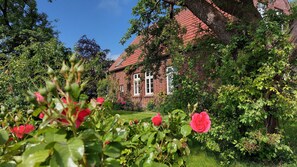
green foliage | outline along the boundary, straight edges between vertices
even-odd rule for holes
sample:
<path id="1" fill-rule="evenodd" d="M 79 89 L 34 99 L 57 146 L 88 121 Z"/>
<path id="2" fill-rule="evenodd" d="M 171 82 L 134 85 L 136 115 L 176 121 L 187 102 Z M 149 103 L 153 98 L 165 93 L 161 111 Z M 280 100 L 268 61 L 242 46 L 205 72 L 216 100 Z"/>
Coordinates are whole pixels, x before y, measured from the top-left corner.
<path id="1" fill-rule="evenodd" d="M 220 152 L 222 158 L 226 161 L 239 158 L 248 159 L 258 161 L 275 161 L 275 162 L 292 160 L 292 156 L 293 152 L 284 139 L 284 128 L 280 123 L 290 120 L 296 116 L 296 97 L 294 89 L 296 82 L 293 69 L 295 62 L 290 60 L 290 55 L 292 50 L 292 46 L 289 41 L 287 33 L 284 29 L 287 23 L 284 16 L 278 16 L 271 10 L 260 24 L 256 32 L 247 34 L 249 38 L 239 36 L 233 39 L 233 42 L 228 45 L 217 45 L 217 54 L 212 54 L 212 70 L 214 71 L 210 76 L 215 80 L 219 79 L 219 83 L 216 88 L 217 92 L 216 102 L 212 106 L 213 122 L 213 128 L 207 140 L 211 139 L 212 143 L 206 144 L 209 149 Z M 199 135 L 198 140 L 204 141 Z"/>
<path id="2" fill-rule="evenodd" d="M 185 162 L 184 156 L 190 155 L 190 150 L 187 143 L 189 139 L 187 137 L 192 133 L 192 129 L 189 126 L 189 117 L 181 110 L 175 110 L 163 121 L 161 126 L 157 127 L 151 124 L 144 122 L 135 123 L 135 121 L 130 123 L 130 126 L 128 126 L 130 132 L 127 141 L 127 146 L 123 152 L 122 150 L 122 155 L 120 159 L 124 166 L 130 166 L 134 164 L 139 166 L 152 165 L 156 165 L 167 164 L 164 166 L 173 166 L 171 165 L 184 166 Z"/>
<path id="3" fill-rule="evenodd" d="M 155 101 L 149 101 L 146 108 L 147 110 L 152 111 L 154 110 L 156 106 L 154 102 Z"/>
<path id="4" fill-rule="evenodd" d="M 110 86 L 109 82 L 111 82 L 106 78 L 104 79 L 102 79 L 98 81 L 97 86 L 97 95 L 102 97 L 106 97 L 108 95 L 109 91 L 109 84 Z"/>
<path id="5" fill-rule="evenodd" d="M 57 79 L 59 75 L 56 70 L 48 67 L 49 79 L 45 79 L 45 86 L 41 88 L 36 92 L 28 91 L 28 98 L 32 104 L 32 110 L 26 115 L 20 115 L 17 119 L 13 117 L 14 115 L 7 114 L 4 119 L 1 125 L 0 138 L 0 166 L 4 165 L 21 166 L 131 166 L 135 165 L 144 166 L 158 165 L 163 166 L 186 166 L 185 156 L 190 155 L 190 150 L 188 144 L 190 136 L 194 133 L 189 125 L 190 116 L 185 113 L 181 110 L 175 110 L 162 121 L 160 126 L 154 126 L 152 122 L 147 122 L 135 119 L 129 122 L 122 120 L 119 115 L 111 116 L 110 111 L 113 103 L 107 100 L 102 104 L 93 99 L 87 101 L 88 97 L 83 92 L 84 88 L 88 83 L 81 80 L 83 64 L 74 55 L 69 59 L 70 63 L 63 62 L 62 68 L 59 73 L 64 77 L 60 80 Z M 29 124 L 37 130 L 30 129 L 30 133 L 16 125 Z M 13 133 L 12 135 L 8 134 L 8 130 Z M 11 128 L 12 124 L 15 128 Z M 15 129 L 15 133 L 11 129 Z M 42 120 L 40 121 L 37 116 Z"/>
<path id="6" fill-rule="evenodd" d="M 25 1 L 21 0 L 1 0 L 1 6 L 0 27 L 0 36 L 1 40 L 0 45 L 0 53 L 9 54 L 13 53 L 18 55 L 22 53 L 15 50 L 15 48 L 22 45 L 24 46 L 28 46 L 35 42 L 45 42 L 55 37 L 55 33 L 50 23 L 47 19 L 47 15 L 44 13 L 38 13 L 37 7 L 36 0 Z"/>
<path id="7" fill-rule="evenodd" d="M 107 54 L 109 53 L 109 49 L 101 49 L 94 39 L 90 39 L 85 35 L 83 35 L 78 41 L 76 44 L 75 49 L 79 56 L 80 59 L 81 57 L 84 61 L 84 67 L 85 72 L 83 75 L 83 79 L 88 80 L 89 84 L 86 87 L 86 94 L 90 97 L 95 97 L 99 94 L 105 93 L 103 92 L 97 92 L 99 88 L 105 85 L 99 86 L 98 84 L 99 81 L 106 78 L 107 73 L 108 69 L 112 64 L 115 61 L 106 58 Z"/>
<path id="8" fill-rule="evenodd" d="M 296 116 L 296 78 L 295 70 L 296 62 L 291 54 L 293 47 L 290 42 L 288 36 L 287 28 L 290 16 L 278 15 L 273 11 L 269 11 L 264 18 L 259 24 L 255 33 L 253 28 L 245 26 L 231 25 L 231 28 L 246 32 L 246 35 L 235 36 L 229 45 L 221 44 L 211 37 L 205 37 L 198 40 L 185 48 L 186 55 L 174 57 L 174 63 L 179 70 L 180 75 L 175 76 L 174 81 L 176 88 L 173 94 L 167 97 L 165 101 L 161 104 L 161 112 L 167 112 L 174 108 L 180 108 L 185 109 L 186 104 L 193 104 L 199 101 L 199 108 L 206 108 L 210 109 L 212 121 L 212 129 L 208 134 L 195 137 L 198 141 L 205 143 L 205 147 L 219 154 L 223 164 L 227 164 L 236 159 L 242 159 L 250 161 L 278 163 L 282 161 L 292 162 L 293 158 L 292 144 L 287 141 L 289 137 L 286 132 L 287 122 L 291 122 Z"/>
<path id="9" fill-rule="evenodd" d="M 57 39 L 54 31 L 50 23 L 47 19 L 47 15 L 43 13 L 39 13 L 37 9 L 37 5 L 35 0 L 26 1 L 20 0 L 1 0 L 0 32 L 1 36 L 0 49 L 0 105 L 4 106 L 8 108 L 22 109 L 26 108 L 23 98 L 27 89 L 34 89 L 39 86 L 44 82 L 43 79 L 46 73 L 45 69 L 46 65 L 49 65 L 56 69 L 66 57 L 69 52 Z"/>
<path id="10" fill-rule="evenodd" d="M 28 46 L 22 45 L 14 49 L 21 54 L 17 56 L 13 54 L 8 57 L 3 70 L 4 72 L 0 73 L 0 100 L 5 106 L 9 108 L 14 107 L 18 108 L 19 107 L 23 108 L 25 93 L 27 89 L 35 89 L 44 83 L 44 78 L 47 72 L 46 67 L 48 65 L 52 67 L 53 69 L 57 69 L 66 58 L 67 51 L 63 45 L 54 38 L 46 42 L 34 42 Z"/>

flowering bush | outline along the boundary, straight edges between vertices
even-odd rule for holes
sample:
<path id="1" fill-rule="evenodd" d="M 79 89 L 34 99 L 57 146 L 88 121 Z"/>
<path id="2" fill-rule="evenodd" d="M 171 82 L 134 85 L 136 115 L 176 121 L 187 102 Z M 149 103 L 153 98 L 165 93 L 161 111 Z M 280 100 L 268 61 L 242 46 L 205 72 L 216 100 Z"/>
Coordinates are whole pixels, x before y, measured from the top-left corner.
<path id="1" fill-rule="evenodd" d="M 75 56 L 70 57 L 70 67 L 64 62 L 60 73 L 63 75 L 65 83 L 61 84 L 57 78 L 55 72 L 50 68 L 47 70 L 51 80 L 46 80 L 45 87 L 33 92 L 28 91 L 28 98 L 34 105 L 28 116 L 16 119 L 14 124 L 18 125 L 11 128 L 8 124 L 2 122 L 0 133 L 0 166 L 108 166 L 129 166 L 136 165 L 140 166 L 149 165 L 160 165 L 167 166 L 178 165 L 180 166 L 185 165 L 184 156 L 189 155 L 190 151 L 188 145 L 189 135 L 208 131 L 210 127 L 210 121 L 206 112 L 200 113 L 197 119 L 194 113 L 190 125 L 190 114 L 187 114 L 181 110 L 175 110 L 167 116 L 162 116 L 158 114 L 152 118 L 152 122 L 145 122 L 136 119 L 129 123 L 121 120 L 119 115 L 112 116 L 108 114 L 112 106 L 111 102 L 101 97 L 89 100 L 87 96 L 82 93 L 86 82 L 82 82 L 80 78 L 83 71 L 83 67 L 82 62 L 77 62 Z"/>

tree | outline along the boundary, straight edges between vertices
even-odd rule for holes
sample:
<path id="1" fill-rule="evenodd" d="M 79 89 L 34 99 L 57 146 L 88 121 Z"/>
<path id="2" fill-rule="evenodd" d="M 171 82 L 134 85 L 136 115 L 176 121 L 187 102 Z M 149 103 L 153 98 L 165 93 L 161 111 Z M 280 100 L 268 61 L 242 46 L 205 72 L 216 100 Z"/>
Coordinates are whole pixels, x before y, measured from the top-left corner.
<path id="1" fill-rule="evenodd" d="M 36 2 L 35 0 L 0 0 L 0 66 L 0 103 L 9 106 L 9 108 L 18 108 L 16 107 L 24 108 L 29 107 L 24 105 L 26 92 L 28 89 L 35 90 L 44 82 L 43 77 L 47 75 L 45 69 L 47 65 L 55 69 L 65 60 L 67 59 L 67 55 L 71 51 L 62 45 L 62 43 L 58 41 L 56 34 L 47 18 L 46 13 L 38 13 Z"/>
<path id="2" fill-rule="evenodd" d="M 13 49 L 20 45 L 29 45 L 33 42 L 37 41 L 42 42 L 47 41 L 55 36 L 56 34 L 47 18 L 47 15 L 44 13 L 38 13 L 36 1 L 34 0 L 0 0 L 0 39 L 1 37 L 0 46 L 0 53 L 8 54 L 13 53 L 16 55 L 20 55 Z"/>
<path id="3" fill-rule="evenodd" d="M 99 81 L 100 80 L 106 78 L 106 73 L 108 69 L 112 64 L 115 61 L 106 58 L 108 53 L 109 53 L 109 50 L 107 49 L 102 50 L 100 46 L 98 45 L 94 39 L 90 39 L 85 35 L 83 35 L 78 41 L 75 46 L 75 50 L 79 55 L 79 57 L 83 59 L 85 63 L 85 72 L 83 77 L 87 80 L 89 81 L 87 88 L 86 86 L 87 95 L 90 97 L 96 97 L 97 95 L 97 85 Z"/>

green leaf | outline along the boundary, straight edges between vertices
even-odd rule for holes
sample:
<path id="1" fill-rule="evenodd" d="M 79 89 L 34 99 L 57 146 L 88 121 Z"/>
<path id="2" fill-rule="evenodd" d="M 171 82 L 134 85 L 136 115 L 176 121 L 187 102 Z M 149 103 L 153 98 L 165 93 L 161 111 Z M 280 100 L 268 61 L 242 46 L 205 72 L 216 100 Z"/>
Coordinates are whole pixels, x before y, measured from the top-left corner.
<path id="1" fill-rule="evenodd" d="M 104 164 L 104 166 L 111 167 L 121 167 L 120 162 L 119 160 L 112 158 L 106 158 Z"/>
<path id="2" fill-rule="evenodd" d="M 9 136 L 6 130 L 2 129 L 0 131 L 0 145 L 1 145 L 5 144 L 8 140 L 9 138 Z"/>
<path id="3" fill-rule="evenodd" d="M 8 162 L 0 163 L 0 167 L 16 167 L 16 163 L 13 161 Z"/>
<path id="4" fill-rule="evenodd" d="M 140 135 L 137 134 L 133 136 L 132 141 L 133 142 L 138 142 L 139 140 Z"/>
<path id="5" fill-rule="evenodd" d="M 144 133 L 141 137 L 141 141 L 145 142 L 147 139 L 148 141 L 148 139 L 151 134 L 152 133 Z"/>
<path id="6" fill-rule="evenodd" d="M 177 150 L 177 144 L 173 142 L 172 142 L 168 144 L 167 147 L 168 152 L 173 153 L 175 153 Z"/>
<path id="7" fill-rule="evenodd" d="M 33 144 L 34 145 L 30 144 L 32 145 L 29 144 L 27 145 L 26 150 L 22 155 L 22 159 L 25 160 L 29 158 L 30 156 L 31 158 L 31 155 L 38 151 L 43 150 L 45 149 L 46 145 L 45 143 L 42 143 L 37 145 Z"/>
<path id="8" fill-rule="evenodd" d="M 151 145 L 151 144 L 155 138 L 155 136 L 156 132 L 152 132 L 154 133 L 151 133 L 148 139 L 147 144 L 148 146 Z"/>
<path id="9" fill-rule="evenodd" d="M 153 161 L 152 166 L 161 167 L 168 167 L 168 165 L 162 163 L 154 162 Z"/>
<path id="10" fill-rule="evenodd" d="M 191 129 L 190 125 L 185 125 L 181 127 L 181 135 L 182 133 L 183 137 L 187 137 L 190 133 L 191 135 L 192 127 Z"/>
<path id="11" fill-rule="evenodd" d="M 118 158 L 121 154 L 122 146 L 121 144 L 116 142 L 112 142 L 105 146 L 104 150 L 103 148 L 103 153 L 108 156 L 114 158 Z"/>
<path id="12" fill-rule="evenodd" d="M 34 117 L 37 117 L 40 113 L 46 109 L 46 107 L 44 106 L 42 106 L 40 107 L 35 110 L 34 111 L 32 114 Z"/>
<path id="13" fill-rule="evenodd" d="M 61 166 L 65 167 L 72 166 L 77 166 L 78 161 L 82 159 L 84 152 L 84 147 L 83 142 L 81 139 L 75 138 L 71 138 L 67 143 L 63 142 L 59 142 L 55 144 L 54 148 L 54 152 L 55 150 L 52 160 L 51 158 L 50 166 Z"/>
<path id="14" fill-rule="evenodd" d="M 41 150 L 37 151 L 31 154 L 27 157 L 22 157 L 22 163 L 19 165 L 17 166 L 22 167 L 28 167 L 28 166 L 32 167 L 39 166 L 39 164 L 45 161 L 48 157 L 50 153 L 50 150 Z"/>
<path id="15" fill-rule="evenodd" d="M 55 130 L 53 131 L 49 131 L 45 133 L 45 140 L 47 143 L 56 142 L 64 142 L 68 141 L 66 139 L 66 133 L 62 132 L 64 131 L 59 130 Z"/>
<path id="16" fill-rule="evenodd" d="M 159 140 L 163 140 L 165 138 L 166 134 L 164 132 L 158 131 L 157 137 Z"/>

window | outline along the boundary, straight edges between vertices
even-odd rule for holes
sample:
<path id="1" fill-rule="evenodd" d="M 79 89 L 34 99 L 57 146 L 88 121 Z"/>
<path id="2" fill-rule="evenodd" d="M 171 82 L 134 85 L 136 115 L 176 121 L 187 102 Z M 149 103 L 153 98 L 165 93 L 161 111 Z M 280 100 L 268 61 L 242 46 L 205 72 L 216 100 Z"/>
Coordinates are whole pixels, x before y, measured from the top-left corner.
<path id="1" fill-rule="evenodd" d="M 261 16 L 263 17 L 266 9 L 266 5 L 262 3 L 258 2 L 257 5 L 257 9 Z"/>
<path id="2" fill-rule="evenodd" d="M 119 88 L 120 92 L 120 93 L 124 93 L 124 86 L 122 85 L 121 84 Z"/>
<path id="3" fill-rule="evenodd" d="M 134 74 L 133 79 L 134 77 L 134 94 L 135 96 L 140 95 L 140 74 Z"/>
<path id="4" fill-rule="evenodd" d="M 148 95 L 152 95 L 154 90 L 153 87 L 153 76 L 151 72 L 146 72 L 145 75 L 145 94 Z"/>
<path id="5" fill-rule="evenodd" d="M 167 67 L 166 69 L 166 73 L 167 87 L 167 94 L 172 94 L 174 86 L 173 85 L 173 78 L 175 70 L 173 67 Z"/>

